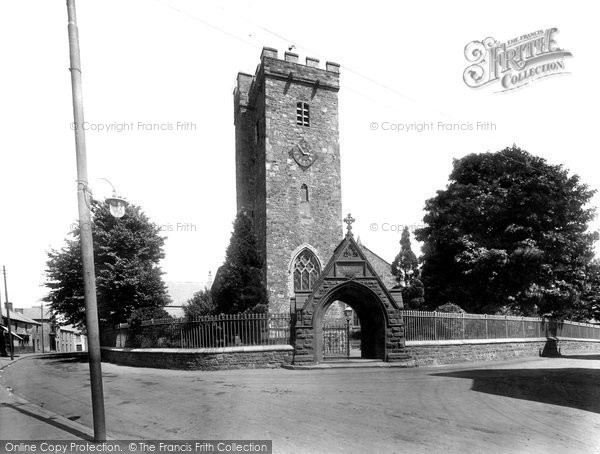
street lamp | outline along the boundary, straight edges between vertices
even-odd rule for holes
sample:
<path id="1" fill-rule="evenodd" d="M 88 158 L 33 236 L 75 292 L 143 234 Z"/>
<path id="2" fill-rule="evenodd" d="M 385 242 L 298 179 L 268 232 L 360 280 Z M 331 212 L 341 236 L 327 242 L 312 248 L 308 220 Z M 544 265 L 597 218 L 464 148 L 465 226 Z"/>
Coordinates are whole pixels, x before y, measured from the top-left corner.
<path id="1" fill-rule="evenodd" d="M 345 310 L 344 308 L 344 313 L 346 321 L 346 339 L 347 355 L 347 359 L 351 358 L 350 357 L 350 322 L 352 315 L 353 311 L 351 307 L 350 306 L 346 306 Z"/>
<path id="2" fill-rule="evenodd" d="M 76 157 L 77 166 L 78 200 L 78 206 L 84 287 L 84 297 L 86 309 L 86 325 L 88 337 L 88 347 L 93 420 L 95 441 L 106 441 L 106 433 L 100 345 L 94 261 L 93 243 L 91 227 L 91 217 L 90 208 L 87 200 L 88 186 L 87 161 L 85 138 L 82 85 L 79 40 L 75 4 L 75 0 L 67 0 L 70 65 L 72 92 Z M 115 191 L 112 197 L 106 200 L 111 207 L 111 214 L 116 217 L 123 217 L 125 206 L 124 200 L 116 196 Z"/>
<path id="3" fill-rule="evenodd" d="M 109 206 L 110 212 L 112 216 L 116 218 L 120 218 L 124 216 L 125 212 L 125 208 L 127 207 L 128 203 L 126 200 L 118 196 L 115 188 L 110 181 L 105 178 L 100 178 L 107 182 L 111 185 L 113 191 L 111 197 L 104 198 L 106 202 Z"/>

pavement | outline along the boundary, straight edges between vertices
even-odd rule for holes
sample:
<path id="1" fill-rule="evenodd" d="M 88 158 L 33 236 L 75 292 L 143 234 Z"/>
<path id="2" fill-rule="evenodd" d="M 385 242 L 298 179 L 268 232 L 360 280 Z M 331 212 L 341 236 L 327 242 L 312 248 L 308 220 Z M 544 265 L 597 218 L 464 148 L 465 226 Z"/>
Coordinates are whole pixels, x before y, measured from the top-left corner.
<path id="1" fill-rule="evenodd" d="M 354 368 L 298 371 L 282 370 L 183 371 L 128 367 L 102 363 L 108 432 L 114 439 L 169 439 L 173 440 L 272 439 L 274 452 L 293 453 L 409 452 L 414 453 L 600 453 L 600 355 L 581 355 L 559 358 L 540 358 L 423 368 Z M 27 358 L 0 371 L 4 405 L 0 409 L 0 436 L 22 436 L 27 439 L 85 437 L 85 429 L 68 426 L 67 422 L 92 427 L 88 367 L 84 359 L 55 358 L 47 356 Z M 51 415 L 33 417 L 32 407 L 23 406 L 12 388 Z"/>
<path id="2" fill-rule="evenodd" d="M 0 440 L 93 440 L 93 430 L 83 425 L 70 420 L 29 401 L 24 397 L 15 393 L 11 386 L 6 386 L 2 383 L 0 387 Z M 8 357 L 0 357 L 0 383 L 7 369 L 19 361 L 29 358 L 44 356 L 40 354 L 15 355 L 13 360 Z M 47 354 L 58 357 L 62 355 Z"/>
<path id="3" fill-rule="evenodd" d="M 384 362 L 380 360 L 354 358 L 348 359 L 332 360 L 315 364 L 310 363 L 297 365 L 291 364 L 283 365 L 282 368 L 289 370 L 318 370 L 337 369 L 360 368 L 399 368 L 416 367 L 416 363 L 414 360 L 410 360 L 395 362 Z"/>

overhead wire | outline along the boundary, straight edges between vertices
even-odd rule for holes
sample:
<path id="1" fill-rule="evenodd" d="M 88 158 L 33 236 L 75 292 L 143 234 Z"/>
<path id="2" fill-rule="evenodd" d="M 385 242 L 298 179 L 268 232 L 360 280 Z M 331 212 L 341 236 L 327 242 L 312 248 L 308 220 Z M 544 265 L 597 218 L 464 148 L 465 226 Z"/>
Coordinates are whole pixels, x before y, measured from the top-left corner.
<path id="1" fill-rule="evenodd" d="M 203 24 L 212 29 L 220 32 L 229 37 L 245 44 L 251 47 L 261 50 L 262 46 L 255 43 L 251 42 L 232 33 L 180 8 L 175 6 L 167 0 L 154 0 L 183 15 Z M 236 14 L 222 7 L 221 5 L 209 2 L 224 12 L 254 27 L 264 31 L 289 44 L 293 44 L 297 48 L 304 50 L 307 53 L 324 59 L 323 55 L 301 44 L 296 41 L 284 36 L 279 33 Z M 346 71 L 406 100 L 418 105 L 422 103 L 408 95 L 399 91 L 360 72 L 342 63 L 341 67 Z M 399 111 L 398 108 L 374 99 L 370 96 L 353 89 L 349 90 L 357 93 L 370 100 L 381 104 L 395 111 Z M 452 120 L 451 116 L 438 110 L 439 115 Z M 345 88 L 349 88 L 346 83 Z"/>

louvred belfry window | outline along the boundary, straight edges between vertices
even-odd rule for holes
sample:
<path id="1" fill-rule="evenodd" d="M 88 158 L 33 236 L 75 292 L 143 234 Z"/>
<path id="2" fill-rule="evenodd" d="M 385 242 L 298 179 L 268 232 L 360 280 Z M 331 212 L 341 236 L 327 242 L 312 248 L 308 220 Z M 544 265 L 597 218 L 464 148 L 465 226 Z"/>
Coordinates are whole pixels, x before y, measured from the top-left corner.
<path id="1" fill-rule="evenodd" d="M 320 273 L 320 267 L 317 259 L 313 253 L 308 250 L 304 250 L 297 258 L 294 265 L 294 291 L 304 291 L 312 289 L 312 288 Z"/>
<path id="2" fill-rule="evenodd" d="M 310 126 L 309 104 L 304 102 L 298 102 L 297 105 L 297 125 Z"/>

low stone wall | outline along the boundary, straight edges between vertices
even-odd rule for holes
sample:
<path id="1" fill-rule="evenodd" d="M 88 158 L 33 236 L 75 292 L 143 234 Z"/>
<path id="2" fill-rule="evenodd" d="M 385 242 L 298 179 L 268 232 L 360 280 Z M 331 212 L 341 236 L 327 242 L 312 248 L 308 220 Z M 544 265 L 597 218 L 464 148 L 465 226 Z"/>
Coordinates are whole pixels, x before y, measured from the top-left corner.
<path id="1" fill-rule="evenodd" d="M 255 368 L 277 368 L 292 362 L 293 347 L 289 345 L 271 345 L 263 346 L 187 349 L 134 348 L 136 349 L 102 347 L 102 361 L 128 366 L 188 370 L 217 370 Z"/>
<path id="2" fill-rule="evenodd" d="M 102 360 L 120 365 L 185 370 L 216 370 L 258 368 L 278 368 L 292 363 L 293 347 L 289 345 L 274 345 L 268 346 L 185 349 L 138 348 L 134 349 L 102 347 Z M 600 340 L 589 340 L 565 338 L 550 339 L 542 338 L 518 339 L 475 340 L 455 341 L 406 341 L 406 352 L 415 366 L 426 366 L 511 359 L 523 357 L 553 356 L 557 355 L 570 356 L 585 353 L 600 353 Z"/>
<path id="3" fill-rule="evenodd" d="M 522 357 L 555 356 L 559 354 L 565 356 L 587 353 L 600 353 L 600 340 L 593 340 L 562 338 L 536 338 L 530 339 L 525 338 L 519 339 L 470 340 L 460 341 L 406 341 L 406 351 L 417 366 L 424 366 L 439 365 L 481 361 L 504 360 Z"/>

